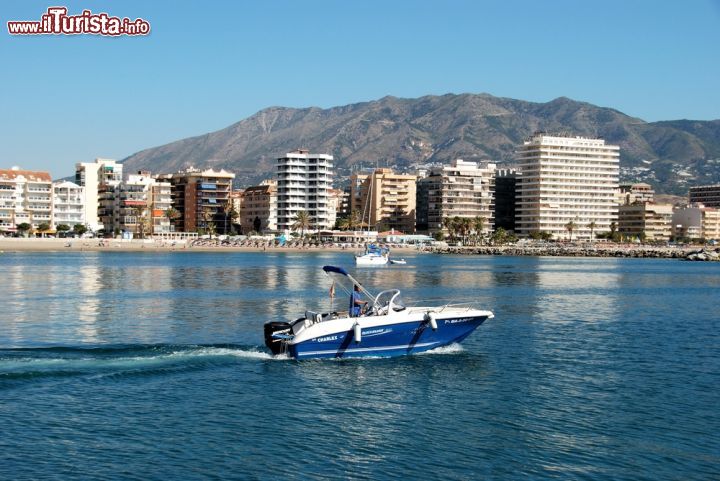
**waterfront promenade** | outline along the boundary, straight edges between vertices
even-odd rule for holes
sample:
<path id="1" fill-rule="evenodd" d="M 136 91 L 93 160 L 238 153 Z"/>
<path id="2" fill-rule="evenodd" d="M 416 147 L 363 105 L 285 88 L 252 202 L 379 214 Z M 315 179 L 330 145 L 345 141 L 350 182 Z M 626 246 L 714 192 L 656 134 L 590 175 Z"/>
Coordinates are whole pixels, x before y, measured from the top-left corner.
<path id="1" fill-rule="evenodd" d="M 224 243 L 214 240 L 197 240 L 186 243 L 182 241 L 95 239 L 8 238 L 0 238 L 0 251 L 6 252 L 59 251 L 202 251 L 211 252 L 305 252 L 328 251 L 338 252 L 347 251 L 353 252 L 362 248 L 360 245 L 314 244 L 276 246 L 269 242 Z M 543 245 L 467 246 L 462 247 L 422 248 L 393 245 L 391 250 L 397 254 L 421 252 L 444 254 L 508 256 L 601 257 L 652 258 L 686 259 L 694 254 L 702 252 L 705 257 L 697 260 L 720 260 L 720 247 L 686 246 L 657 246 L 638 244 L 597 243 L 547 243 Z"/>
<path id="2" fill-rule="evenodd" d="M 94 239 L 21 238 L 0 238 L 0 251 L 7 252 L 33 252 L 84 251 L 110 251 L 114 252 L 123 251 L 139 252 L 144 251 L 240 252 L 311 252 L 326 251 L 341 252 L 345 251 L 354 252 L 363 249 L 360 245 L 344 246 L 336 244 L 329 244 L 315 245 L 311 243 L 275 246 L 268 242 L 259 241 L 242 243 L 225 243 L 215 240 L 176 241 L 144 240 Z M 418 252 L 417 248 L 413 246 L 393 247 L 393 252 L 400 253 Z"/>

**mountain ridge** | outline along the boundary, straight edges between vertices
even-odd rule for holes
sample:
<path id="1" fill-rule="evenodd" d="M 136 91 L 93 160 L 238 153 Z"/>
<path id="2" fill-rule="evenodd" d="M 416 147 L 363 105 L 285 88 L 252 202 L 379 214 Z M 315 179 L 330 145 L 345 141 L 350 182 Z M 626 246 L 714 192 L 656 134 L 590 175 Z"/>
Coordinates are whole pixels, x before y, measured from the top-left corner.
<path id="1" fill-rule="evenodd" d="M 384 97 L 380 99 L 327 108 L 313 107 L 295 108 L 272 106 L 219 130 L 143 150 L 123 159 L 127 171 L 144 169 L 156 172 L 171 172 L 191 166 L 225 168 L 237 174 L 236 184 L 246 186 L 272 175 L 276 157 L 297 148 L 306 148 L 318 153 L 328 153 L 334 155 L 338 178 L 344 177 L 359 165 L 386 165 L 402 170 L 414 164 L 447 163 L 456 158 L 468 160 L 491 160 L 503 165 L 512 165 L 516 146 L 535 131 L 560 132 L 604 138 L 607 142 L 621 146 L 621 179 L 649 182 L 660 193 L 685 195 L 689 185 L 720 182 L 720 120 L 700 121 L 687 119 L 647 122 L 610 107 L 601 107 L 564 97 L 541 103 L 481 94 L 458 94 L 428 95 L 416 98 Z"/>

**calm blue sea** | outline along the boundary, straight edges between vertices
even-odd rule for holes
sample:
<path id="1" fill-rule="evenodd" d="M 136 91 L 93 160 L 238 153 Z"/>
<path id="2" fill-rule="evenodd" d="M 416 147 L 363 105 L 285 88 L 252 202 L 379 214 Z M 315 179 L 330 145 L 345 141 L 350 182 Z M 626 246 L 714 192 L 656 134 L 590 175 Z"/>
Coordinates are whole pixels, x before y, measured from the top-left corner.
<path id="1" fill-rule="evenodd" d="M 720 264 L 657 260 L 407 255 L 408 265 L 355 269 L 350 253 L 181 253 L 3 253 L 0 259 L 0 480 L 203 480 L 207 479 L 364 480 L 586 479 L 605 480 L 720 480 Z M 262 326 L 266 320 L 294 319 L 306 309 L 329 309 L 329 282 L 319 268 L 326 264 L 345 265 L 372 289 L 402 288 L 406 301 L 472 301 L 496 314 L 461 345 L 407 358 L 297 362 L 269 357 L 262 342 Z"/>

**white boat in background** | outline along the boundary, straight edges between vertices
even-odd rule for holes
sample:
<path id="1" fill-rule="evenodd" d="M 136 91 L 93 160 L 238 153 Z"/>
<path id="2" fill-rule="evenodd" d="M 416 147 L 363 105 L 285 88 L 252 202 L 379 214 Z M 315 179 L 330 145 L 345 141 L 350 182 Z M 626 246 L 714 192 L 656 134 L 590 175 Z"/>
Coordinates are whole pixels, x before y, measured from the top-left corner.
<path id="1" fill-rule="evenodd" d="M 389 249 L 372 244 L 367 246 L 364 253 L 355 254 L 355 263 L 359 266 L 365 266 L 386 265 L 389 261 Z"/>
<path id="2" fill-rule="evenodd" d="M 391 259 L 389 262 L 394 265 L 404 265 L 408 263 L 404 260 L 406 259 Z"/>

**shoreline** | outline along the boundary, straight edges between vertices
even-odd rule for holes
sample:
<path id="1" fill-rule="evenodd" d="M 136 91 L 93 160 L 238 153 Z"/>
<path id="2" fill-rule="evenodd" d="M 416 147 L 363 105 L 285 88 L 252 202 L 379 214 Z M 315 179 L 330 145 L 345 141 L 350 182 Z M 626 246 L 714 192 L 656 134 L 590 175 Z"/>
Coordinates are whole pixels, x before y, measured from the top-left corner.
<path id="1" fill-rule="evenodd" d="M 654 258 L 720 261 L 720 248 L 708 246 L 657 246 L 626 244 L 606 244 L 573 245 L 519 246 L 514 245 L 496 246 L 450 247 L 430 250 L 430 252 L 441 254 L 470 255 L 517 256 L 554 257 L 621 258 Z"/>
<path id="2" fill-rule="evenodd" d="M 193 245 L 183 242 L 144 240 L 128 240 L 104 239 L 101 246 L 101 239 L 66 239 L 44 238 L 0 238 L 0 252 L 110 252 L 252 252 L 271 252 L 275 253 L 286 252 L 294 253 L 315 252 L 360 252 L 361 247 L 321 246 L 290 247 L 266 246 L 204 245 Z M 399 253 L 426 252 L 413 247 L 396 247 L 391 250 Z"/>
<path id="3" fill-rule="evenodd" d="M 391 251 L 399 254 L 420 253 L 428 253 L 450 255 L 528 256 L 543 257 L 595 257 L 683 259 L 720 261 L 720 247 L 700 246 L 657 246 L 626 244 L 610 244 L 602 243 L 575 245 L 552 244 L 543 246 L 519 246 L 515 245 L 497 246 L 473 246 L 418 249 L 414 246 L 392 247 Z M 359 252 L 362 247 L 323 246 L 285 247 L 275 246 L 193 245 L 182 242 L 173 243 L 168 241 L 142 240 L 75 239 L 25 238 L 0 238 L 0 252 L 8 253 L 15 252 L 215 252 L 265 252 L 269 253 L 342 252 Z"/>

